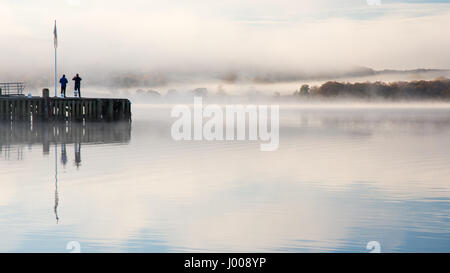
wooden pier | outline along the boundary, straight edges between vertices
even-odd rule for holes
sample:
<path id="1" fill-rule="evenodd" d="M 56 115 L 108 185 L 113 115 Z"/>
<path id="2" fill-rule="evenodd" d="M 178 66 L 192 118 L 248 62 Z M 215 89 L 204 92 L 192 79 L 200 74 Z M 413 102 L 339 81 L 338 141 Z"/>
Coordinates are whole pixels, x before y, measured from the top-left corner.
<path id="1" fill-rule="evenodd" d="M 131 121 L 131 104 L 128 99 L 90 98 L 72 98 L 42 97 L 10 96 L 0 96 L 0 120 L 7 121 Z"/>

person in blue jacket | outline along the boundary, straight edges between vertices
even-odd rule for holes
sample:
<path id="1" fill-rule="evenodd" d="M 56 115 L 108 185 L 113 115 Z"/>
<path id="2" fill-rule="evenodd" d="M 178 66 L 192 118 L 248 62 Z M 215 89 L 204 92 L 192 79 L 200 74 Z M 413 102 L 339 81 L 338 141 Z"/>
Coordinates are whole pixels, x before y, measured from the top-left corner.
<path id="1" fill-rule="evenodd" d="M 60 82 L 61 86 L 61 97 L 65 98 L 66 96 L 66 88 L 68 81 L 64 74 L 59 82 Z"/>

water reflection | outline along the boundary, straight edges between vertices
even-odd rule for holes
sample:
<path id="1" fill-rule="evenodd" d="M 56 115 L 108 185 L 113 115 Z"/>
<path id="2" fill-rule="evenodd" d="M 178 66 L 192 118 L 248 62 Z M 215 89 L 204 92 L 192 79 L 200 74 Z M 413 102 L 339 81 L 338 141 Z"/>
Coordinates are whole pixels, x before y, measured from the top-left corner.
<path id="1" fill-rule="evenodd" d="M 125 142 L 106 144 L 101 141 L 112 137 L 101 137 L 93 142 L 84 142 L 81 137 L 72 141 L 49 142 L 49 155 L 42 155 L 43 142 L 35 142 L 31 150 L 27 140 L 15 145 L 23 147 L 21 160 L 16 160 L 16 151 L 11 152 L 11 160 L 0 160 L 0 251 L 49 251 L 64 252 L 67 241 L 80 241 L 85 252 L 113 252 L 220 251 L 253 252 L 276 251 L 315 252 L 319 251 L 366 252 L 366 243 L 375 240 L 381 243 L 382 251 L 450 251 L 450 187 L 448 183 L 450 159 L 450 109 L 362 109 L 284 108 L 280 113 L 280 150 L 270 153 L 261 153 L 257 142 L 245 141 L 232 142 L 220 141 L 174 142 L 170 135 L 170 108 L 135 108 L 132 138 L 125 137 Z M 119 130 L 112 135 L 125 133 Z"/>
<path id="2" fill-rule="evenodd" d="M 58 211 L 57 212 L 59 202 L 58 185 L 58 169 L 57 150 L 57 144 L 55 144 L 55 200 L 54 211 L 56 219 L 56 223 L 58 223 L 59 222 Z M 62 154 L 62 159 L 64 154 L 65 156 L 65 144 L 63 144 L 61 152 Z M 62 160 L 63 161 L 63 165 L 64 165 L 64 161 Z M 64 146 L 64 150 L 63 148 Z"/>
<path id="3" fill-rule="evenodd" d="M 54 199 L 54 206 L 53 210 L 56 218 L 56 223 L 59 223 L 58 207 L 60 200 L 58 189 L 58 153 L 60 153 L 60 164 L 66 166 L 68 161 L 67 146 L 73 144 L 74 148 L 74 165 L 78 170 L 82 162 L 81 151 L 82 143 L 87 144 L 129 143 L 131 136 L 131 123 L 127 122 L 113 123 L 74 123 L 68 122 L 46 123 L 14 122 L 4 122 L 0 124 L 0 154 L 3 153 L 6 160 L 24 160 L 23 151 L 26 146 L 30 147 L 33 145 L 42 145 L 43 155 L 47 156 L 50 152 L 51 145 L 54 144 L 55 163 L 54 186 L 55 184 Z"/>
<path id="4" fill-rule="evenodd" d="M 0 123 L 0 153 L 4 154 L 5 159 L 10 159 L 23 160 L 23 148 L 26 146 L 30 147 L 31 145 L 42 144 L 43 155 L 49 155 L 51 143 L 61 144 L 61 164 L 67 165 L 67 153 L 66 144 L 74 144 L 74 163 L 76 167 L 81 167 L 81 144 L 129 143 L 131 136 L 131 123 L 127 122 L 111 123 L 72 123 L 68 122 L 50 123 L 9 122 L 5 123 Z"/>

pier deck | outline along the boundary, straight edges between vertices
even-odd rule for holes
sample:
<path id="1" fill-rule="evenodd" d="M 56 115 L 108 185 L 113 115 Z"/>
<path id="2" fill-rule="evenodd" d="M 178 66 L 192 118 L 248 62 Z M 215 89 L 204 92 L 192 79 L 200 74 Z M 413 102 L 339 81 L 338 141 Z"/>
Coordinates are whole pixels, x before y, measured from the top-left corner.
<path id="1" fill-rule="evenodd" d="M 99 98 L 68 98 L 46 97 L 7 96 L 6 96 L 0 96 L 0 120 L 7 121 L 70 121 L 131 121 L 131 102 L 127 99 Z"/>

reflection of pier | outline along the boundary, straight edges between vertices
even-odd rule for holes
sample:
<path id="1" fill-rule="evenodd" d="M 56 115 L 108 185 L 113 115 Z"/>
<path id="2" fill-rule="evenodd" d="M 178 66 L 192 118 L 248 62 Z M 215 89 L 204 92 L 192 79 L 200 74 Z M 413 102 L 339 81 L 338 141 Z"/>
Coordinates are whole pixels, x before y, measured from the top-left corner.
<path id="1" fill-rule="evenodd" d="M 31 144 L 41 143 L 45 145 L 49 143 L 85 143 L 96 142 L 103 143 L 126 142 L 130 141 L 131 131 L 131 125 L 129 122 L 109 123 L 88 123 L 84 124 L 80 123 L 45 123 L 11 122 L 0 123 L 0 145 Z"/>
<path id="2" fill-rule="evenodd" d="M 72 123 L 66 122 L 46 123 L 12 122 L 0 123 L 0 152 L 10 153 L 10 146 L 18 146 L 38 144 L 42 144 L 44 153 L 48 153 L 52 143 L 71 144 L 76 144 L 79 146 L 83 143 L 128 143 L 131 137 L 131 123 L 127 122 L 105 123 Z"/>

